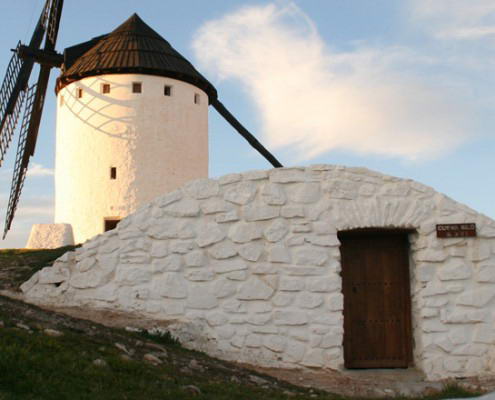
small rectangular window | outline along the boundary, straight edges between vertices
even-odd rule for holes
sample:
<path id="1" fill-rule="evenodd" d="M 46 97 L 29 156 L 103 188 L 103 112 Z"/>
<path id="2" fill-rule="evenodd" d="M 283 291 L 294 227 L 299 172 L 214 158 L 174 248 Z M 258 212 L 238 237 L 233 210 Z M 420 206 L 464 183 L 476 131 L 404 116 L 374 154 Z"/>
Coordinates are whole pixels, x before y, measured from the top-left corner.
<path id="1" fill-rule="evenodd" d="M 109 94 L 110 92 L 110 84 L 105 84 L 107 83 L 103 84 L 102 84 L 101 88 L 101 92 L 104 94 Z"/>
<path id="2" fill-rule="evenodd" d="M 77 88 L 77 92 L 76 94 L 78 99 L 82 98 L 83 96 L 83 89 L 81 88 Z"/>
<path id="3" fill-rule="evenodd" d="M 172 94 L 172 87 L 169 85 L 165 85 L 164 90 L 164 95 L 167 96 L 171 96 Z"/>
<path id="4" fill-rule="evenodd" d="M 140 82 L 133 82 L 132 87 L 132 92 L 135 93 L 142 93 L 142 83 Z"/>
<path id="5" fill-rule="evenodd" d="M 116 167 L 111 167 L 110 170 L 110 179 L 114 180 L 115 179 L 117 178 L 117 171 Z"/>
<path id="6" fill-rule="evenodd" d="M 200 104 L 200 95 L 196 93 L 194 96 L 194 103 L 196 104 Z"/>
<path id="7" fill-rule="evenodd" d="M 64 104 L 65 100 L 63 95 L 61 95 L 60 98 L 60 107 L 64 106 Z"/>
<path id="8" fill-rule="evenodd" d="M 115 229 L 120 221 L 120 219 L 114 218 L 110 219 L 110 218 L 104 220 L 104 231 L 106 232 L 110 230 Z"/>

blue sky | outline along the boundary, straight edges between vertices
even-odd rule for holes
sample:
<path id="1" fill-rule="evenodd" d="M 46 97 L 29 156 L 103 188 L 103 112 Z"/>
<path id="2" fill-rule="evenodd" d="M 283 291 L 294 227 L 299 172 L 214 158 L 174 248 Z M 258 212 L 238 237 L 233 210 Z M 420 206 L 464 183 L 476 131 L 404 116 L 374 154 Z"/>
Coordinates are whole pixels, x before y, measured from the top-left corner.
<path id="1" fill-rule="evenodd" d="M 185 56 L 217 87 L 221 100 L 286 166 L 325 163 L 367 167 L 381 172 L 422 182 L 495 219 L 495 178 L 493 174 L 495 147 L 495 3 L 491 0 L 307 0 L 255 1 L 223 0 L 167 2 L 160 0 L 77 1 L 66 0 L 57 51 L 112 30 L 135 12 Z M 53 222 L 53 183 L 55 120 L 54 71 L 52 76 L 35 157 L 31 161 L 32 171 L 27 179 L 17 216 L 6 240 L 0 243 L 0 247 L 24 247 L 32 224 Z M 269 164 L 250 148 L 212 109 L 210 113 L 210 175 L 214 177 L 237 171 L 269 168 Z M 12 49 L 19 40 L 28 41 L 44 0 L 18 0 L 1 3 L 0 76 L 4 74 Z M 16 141 L 0 171 L 0 217 L 3 221 L 8 198 Z"/>

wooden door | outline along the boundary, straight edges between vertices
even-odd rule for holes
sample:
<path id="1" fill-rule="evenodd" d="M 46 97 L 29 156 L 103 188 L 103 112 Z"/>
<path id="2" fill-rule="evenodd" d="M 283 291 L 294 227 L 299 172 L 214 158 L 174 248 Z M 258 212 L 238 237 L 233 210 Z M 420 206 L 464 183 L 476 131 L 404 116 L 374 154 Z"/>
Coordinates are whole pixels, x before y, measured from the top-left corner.
<path id="1" fill-rule="evenodd" d="M 354 233 L 339 233 L 341 244 L 343 289 L 344 301 L 344 358 L 346 368 L 390 368 L 407 367 L 411 361 L 412 348 L 410 299 L 407 234 L 392 232 L 366 232 Z"/>

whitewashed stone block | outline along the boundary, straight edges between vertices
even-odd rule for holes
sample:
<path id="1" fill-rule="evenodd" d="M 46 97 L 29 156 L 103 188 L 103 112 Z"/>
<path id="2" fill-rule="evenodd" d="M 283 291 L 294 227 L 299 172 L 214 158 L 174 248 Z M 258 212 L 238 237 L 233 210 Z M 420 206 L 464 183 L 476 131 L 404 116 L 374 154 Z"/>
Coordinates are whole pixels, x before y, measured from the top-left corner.
<path id="1" fill-rule="evenodd" d="M 280 211 L 280 207 L 276 206 L 263 205 L 255 203 L 250 204 L 244 207 L 244 219 L 249 222 L 261 221 L 273 219 L 279 217 Z"/>
<path id="2" fill-rule="evenodd" d="M 256 185 L 250 182 L 241 182 L 229 188 L 225 191 L 224 199 L 232 203 L 240 205 L 245 205 L 249 203 L 254 200 L 257 190 Z"/>
<path id="3" fill-rule="evenodd" d="M 292 294 L 282 293 L 284 292 L 278 292 L 272 299 L 272 303 L 274 306 L 281 307 L 285 307 L 289 305 L 293 302 L 294 298 Z"/>
<path id="4" fill-rule="evenodd" d="M 447 253 L 445 252 L 446 251 L 428 248 L 427 249 L 423 249 L 417 252 L 416 256 L 416 260 L 420 262 L 440 262 L 445 261 L 447 257 Z"/>
<path id="5" fill-rule="evenodd" d="M 188 199 L 183 199 L 182 201 L 174 203 L 165 207 L 164 212 L 168 215 L 175 217 L 193 217 L 198 216 L 200 211 L 198 202 L 196 200 Z"/>
<path id="6" fill-rule="evenodd" d="M 210 293 L 207 288 L 201 285 L 192 286 L 188 296 L 186 304 L 187 308 L 203 310 L 209 310 L 217 307 L 218 303 L 217 297 Z"/>
<path id="7" fill-rule="evenodd" d="M 255 243 L 250 243 L 242 245 L 238 250 L 240 256 L 246 260 L 249 261 L 255 262 L 259 260 L 263 252 L 264 248 L 264 247 L 262 243 L 254 242 Z"/>
<path id="8" fill-rule="evenodd" d="M 197 179 L 186 184 L 184 188 L 187 194 L 195 199 L 206 199 L 215 196 L 219 193 L 219 186 L 217 182 L 213 180 L 207 179 Z"/>
<path id="9" fill-rule="evenodd" d="M 243 222 L 233 225 L 229 232 L 229 236 L 233 242 L 238 243 L 246 243 L 258 239 L 262 237 L 262 227 L 255 223 L 241 223 Z"/>
<path id="10" fill-rule="evenodd" d="M 271 319 L 271 315 L 269 314 L 258 314 L 254 315 L 251 315 L 246 318 L 246 321 L 248 324 L 260 326 L 266 325 Z"/>
<path id="11" fill-rule="evenodd" d="M 341 288 L 341 278 L 335 274 L 329 275 L 331 276 L 320 278 L 311 278 L 307 280 L 307 290 L 311 292 L 317 292 L 328 293 L 336 291 Z"/>
<path id="12" fill-rule="evenodd" d="M 214 285 L 213 288 L 213 293 L 215 293 L 216 297 L 219 298 L 223 298 L 228 297 L 232 295 L 236 292 L 237 288 L 236 284 L 224 278 L 219 278 L 221 279 L 216 280 Z"/>
<path id="13" fill-rule="evenodd" d="M 262 187 L 261 194 L 263 200 L 266 204 L 271 205 L 284 205 L 286 202 L 286 197 L 285 192 L 282 186 L 283 185 L 268 183 Z"/>
<path id="14" fill-rule="evenodd" d="M 233 260 L 212 260 L 211 263 L 212 266 L 215 271 L 220 274 L 246 270 L 248 268 L 245 262 L 237 258 Z"/>
<path id="15" fill-rule="evenodd" d="M 213 258 L 218 259 L 227 259 L 233 257 L 237 255 L 237 251 L 231 241 L 225 240 L 214 245 L 207 251 Z"/>
<path id="16" fill-rule="evenodd" d="M 247 307 L 245 303 L 234 299 L 223 302 L 222 309 L 229 313 L 243 314 L 247 313 Z M 241 323 L 245 323 L 245 319 L 242 319 Z"/>
<path id="17" fill-rule="evenodd" d="M 303 206 L 290 206 L 288 205 L 281 208 L 281 216 L 285 218 L 295 218 L 300 217 L 304 218 L 305 216 L 305 210 Z"/>
<path id="18" fill-rule="evenodd" d="M 233 271 L 235 272 L 230 272 L 225 274 L 225 277 L 230 280 L 239 281 L 244 281 L 248 278 L 249 274 L 248 275 L 247 271 Z"/>
<path id="19" fill-rule="evenodd" d="M 343 309 L 344 303 L 344 299 L 342 293 L 335 293 L 331 295 L 330 294 L 329 299 L 328 306 L 331 311 L 342 311 Z"/>
<path id="20" fill-rule="evenodd" d="M 236 173 L 232 173 L 232 174 L 225 175 L 221 177 L 220 177 L 218 181 L 220 185 L 227 185 L 233 183 L 239 182 L 241 179 L 241 174 Z"/>
<path id="21" fill-rule="evenodd" d="M 246 180 L 263 180 L 268 178 L 268 172 L 264 170 L 253 170 L 251 171 L 247 171 L 243 173 L 242 174 L 242 178 Z"/>
<path id="22" fill-rule="evenodd" d="M 323 299 L 322 295 L 304 292 L 298 296 L 298 305 L 302 308 L 309 309 L 313 309 L 318 307 L 323 304 Z"/>
<path id="23" fill-rule="evenodd" d="M 175 272 L 181 270 L 183 265 L 183 261 L 182 256 L 175 254 L 168 256 L 163 259 L 157 259 L 152 261 L 153 272 L 166 272 L 164 271 Z"/>
<path id="24" fill-rule="evenodd" d="M 201 269 L 202 270 L 196 270 L 188 271 L 186 274 L 186 278 L 191 281 L 200 282 L 204 282 L 211 281 L 215 278 L 216 274 L 214 271 Z"/>
<path id="25" fill-rule="evenodd" d="M 298 363 L 303 359 L 306 350 L 306 346 L 303 344 L 299 342 L 292 340 L 288 342 L 287 346 L 287 350 L 284 354 L 284 359 L 286 359 L 291 362 Z"/>
<path id="26" fill-rule="evenodd" d="M 323 352 L 320 350 L 309 350 L 305 355 L 301 363 L 303 365 L 309 367 L 321 367 L 324 365 L 325 361 Z"/>
<path id="27" fill-rule="evenodd" d="M 167 273 L 162 277 L 156 280 L 155 279 L 154 291 L 163 297 L 171 298 L 176 299 L 183 299 L 188 297 L 188 286 L 187 282 L 183 279 L 181 275 L 177 273 Z"/>
<path id="28" fill-rule="evenodd" d="M 495 296 L 495 288 L 480 288 L 470 291 L 466 291 L 459 296 L 455 304 L 473 307 L 480 308 L 484 306 L 490 302 Z"/>
<path id="29" fill-rule="evenodd" d="M 304 325 L 308 323 L 309 319 L 307 313 L 295 311 L 274 311 L 274 321 L 275 325 L 286 325 L 293 326 Z"/>
<path id="30" fill-rule="evenodd" d="M 495 281 L 495 263 L 493 264 L 484 264 L 479 266 L 477 277 L 477 281 L 480 282 L 487 282 L 494 283 Z"/>
<path id="31" fill-rule="evenodd" d="M 139 285 L 140 284 L 150 282 L 152 278 L 152 270 L 144 266 L 132 266 L 120 265 L 117 270 L 115 281 L 119 284 L 125 286 Z"/>
<path id="32" fill-rule="evenodd" d="M 306 241 L 310 243 L 318 246 L 329 247 L 335 247 L 340 246 L 340 242 L 337 237 L 337 235 L 309 235 L 307 236 L 306 237 Z"/>
<path id="33" fill-rule="evenodd" d="M 206 318 L 208 324 L 212 327 L 215 327 L 224 325 L 228 322 L 228 318 L 225 314 L 217 312 L 215 312 L 211 314 Z M 229 338 L 232 337 L 231 335 Z"/>
<path id="34" fill-rule="evenodd" d="M 455 259 L 451 259 L 439 268 L 438 272 L 438 276 L 442 281 L 454 280 L 467 279 L 471 277 L 473 272 L 472 266 L 466 264 L 466 261 L 459 260 Z"/>
<path id="35" fill-rule="evenodd" d="M 232 210 L 230 211 L 225 213 L 219 214 L 215 217 L 215 221 L 218 223 L 223 223 L 234 222 L 239 220 L 239 218 L 238 214 L 236 210 Z"/>
<path id="36" fill-rule="evenodd" d="M 227 206 L 226 202 L 222 199 L 216 198 L 211 198 L 201 203 L 200 206 L 201 211 L 206 215 L 219 213 L 227 211 Z"/>
<path id="37" fill-rule="evenodd" d="M 226 236 L 226 234 L 224 230 L 216 224 L 211 223 L 209 224 L 205 224 L 199 227 L 198 231 L 198 235 L 196 239 L 196 243 L 197 243 L 199 247 L 206 247 L 212 244 L 222 241 Z"/>
<path id="38" fill-rule="evenodd" d="M 486 241 L 470 241 L 469 244 L 470 244 L 469 249 L 470 257 L 471 261 L 477 262 L 486 260 L 490 258 L 492 252 L 490 243 Z"/>
<path id="39" fill-rule="evenodd" d="M 278 336 L 274 335 L 269 335 L 263 338 L 263 345 L 267 348 L 275 352 L 279 353 L 283 352 L 286 347 L 287 343 L 287 339 L 283 337 Z"/>
<path id="40" fill-rule="evenodd" d="M 301 279 L 290 278 L 286 277 L 282 277 L 280 280 L 279 285 L 279 290 L 286 291 L 295 292 L 304 290 L 305 286 L 305 281 Z"/>
<path id="41" fill-rule="evenodd" d="M 285 246 L 277 245 L 270 247 L 268 258 L 270 262 L 277 263 L 289 263 L 291 262 L 291 258 L 290 254 L 288 250 Z"/>
<path id="42" fill-rule="evenodd" d="M 253 277 L 241 285 L 237 294 L 237 299 L 242 300 L 266 300 L 270 298 L 273 294 L 275 290 L 260 279 L 255 277 Z"/>
<path id="43" fill-rule="evenodd" d="M 320 190 L 320 183 L 304 183 L 297 185 L 294 189 L 289 192 L 289 196 L 292 201 L 296 203 L 310 204 L 318 201 L 321 195 Z"/>
<path id="44" fill-rule="evenodd" d="M 307 248 L 299 249 L 295 250 L 295 261 L 297 265 L 315 265 L 320 266 L 324 264 L 328 259 L 328 254 L 325 250 L 321 250 L 313 247 L 314 248 Z"/>
<path id="45" fill-rule="evenodd" d="M 281 183 L 304 182 L 306 179 L 306 175 L 304 169 L 288 168 L 279 168 L 275 169 L 272 169 L 269 174 L 269 178 L 271 182 L 276 183 Z"/>
<path id="46" fill-rule="evenodd" d="M 189 252 L 184 258 L 186 266 L 191 267 L 200 267 L 205 265 L 206 263 L 206 259 L 204 253 L 200 250 Z"/>
<path id="47" fill-rule="evenodd" d="M 176 221 L 171 219 L 167 219 L 160 223 L 156 222 L 149 227 L 147 232 L 150 237 L 154 239 L 162 240 L 169 239 L 174 239 L 178 238 L 179 232 L 179 227 Z"/>
<path id="48" fill-rule="evenodd" d="M 152 258 L 162 258 L 166 257 L 169 253 L 167 244 L 160 241 L 154 241 L 152 244 L 151 251 L 150 249 L 150 254 Z"/>
<path id="49" fill-rule="evenodd" d="M 264 231 L 264 236 L 267 240 L 271 242 L 275 242 L 279 241 L 285 237 L 289 230 L 289 226 L 287 222 L 282 219 L 278 219 L 270 224 Z"/>
<path id="50" fill-rule="evenodd" d="M 65 268 L 57 268 L 45 267 L 39 271 L 38 275 L 38 282 L 41 284 L 56 284 L 65 281 L 69 279 L 69 270 Z"/>
<path id="51" fill-rule="evenodd" d="M 489 344 L 493 344 L 495 341 L 495 331 L 492 325 L 488 324 L 477 324 L 475 330 L 473 338 L 473 341 L 477 343 Z"/>

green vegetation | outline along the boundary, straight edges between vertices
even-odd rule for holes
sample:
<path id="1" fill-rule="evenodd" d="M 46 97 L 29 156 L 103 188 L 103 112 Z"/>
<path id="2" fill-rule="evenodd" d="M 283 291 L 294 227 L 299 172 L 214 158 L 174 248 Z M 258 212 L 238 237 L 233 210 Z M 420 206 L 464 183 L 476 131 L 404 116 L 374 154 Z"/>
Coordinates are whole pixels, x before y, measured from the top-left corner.
<path id="1" fill-rule="evenodd" d="M 31 277 L 37 271 L 46 266 L 50 265 L 58 258 L 68 251 L 73 250 L 79 246 L 67 246 L 50 250 L 9 249 L 0 250 L 0 289 L 17 289 L 19 285 Z"/>

